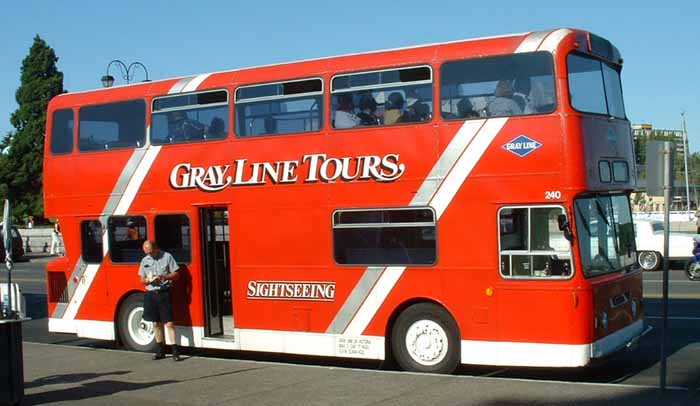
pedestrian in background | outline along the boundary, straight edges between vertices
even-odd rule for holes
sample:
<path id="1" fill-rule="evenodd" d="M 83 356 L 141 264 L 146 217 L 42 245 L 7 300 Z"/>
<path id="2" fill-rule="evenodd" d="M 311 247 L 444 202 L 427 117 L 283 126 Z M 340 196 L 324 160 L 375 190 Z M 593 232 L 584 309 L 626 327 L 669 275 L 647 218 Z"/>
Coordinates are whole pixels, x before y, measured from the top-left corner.
<path id="1" fill-rule="evenodd" d="M 61 231 L 60 226 L 58 218 L 54 224 L 54 227 L 52 233 L 52 238 L 50 250 L 50 254 L 58 254 L 60 251 L 60 241 Z"/>

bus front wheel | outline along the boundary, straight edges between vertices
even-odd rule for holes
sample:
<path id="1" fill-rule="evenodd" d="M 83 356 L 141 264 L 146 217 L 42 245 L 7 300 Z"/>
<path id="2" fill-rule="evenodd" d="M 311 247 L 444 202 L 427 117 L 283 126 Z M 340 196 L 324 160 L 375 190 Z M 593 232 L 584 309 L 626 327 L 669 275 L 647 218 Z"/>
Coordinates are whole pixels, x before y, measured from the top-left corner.
<path id="1" fill-rule="evenodd" d="M 154 352 L 156 348 L 155 337 L 153 323 L 143 320 L 143 293 L 137 293 L 129 296 L 122 304 L 119 311 L 118 320 L 118 329 L 120 338 L 122 343 L 127 349 L 144 352 Z"/>
<path id="2" fill-rule="evenodd" d="M 432 303 L 419 303 L 409 307 L 401 313 L 393 327 L 391 339 L 392 351 L 397 362 L 403 370 L 418 372 L 441 373 L 448 374 L 453 372 L 460 362 L 460 336 L 456 322 L 444 308 Z"/>
<path id="3" fill-rule="evenodd" d="M 662 256 L 658 253 L 653 251 L 641 251 L 638 255 L 638 262 L 642 269 L 646 271 L 653 271 L 657 270 L 660 266 L 662 260 Z"/>

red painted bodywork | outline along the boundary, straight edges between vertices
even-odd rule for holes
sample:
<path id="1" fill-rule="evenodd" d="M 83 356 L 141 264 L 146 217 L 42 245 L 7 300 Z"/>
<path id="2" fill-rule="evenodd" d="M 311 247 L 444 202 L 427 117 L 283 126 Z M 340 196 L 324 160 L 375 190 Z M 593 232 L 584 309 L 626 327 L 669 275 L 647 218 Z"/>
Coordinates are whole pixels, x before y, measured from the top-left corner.
<path id="1" fill-rule="evenodd" d="M 192 261 L 187 267 L 191 278 L 190 293 L 180 289 L 176 295 L 177 325 L 204 325 L 203 288 L 201 278 L 198 207 L 225 206 L 229 212 L 232 293 L 235 328 L 325 332 L 367 267 L 336 266 L 333 257 L 331 215 L 336 208 L 407 206 L 462 122 L 445 122 L 437 113 L 430 123 L 337 131 L 330 127 L 328 85 L 333 74 L 429 63 L 434 71 L 434 100 L 439 100 L 440 66 L 444 61 L 512 53 L 527 35 L 459 42 L 246 69 L 212 74 L 197 89 L 227 89 L 232 98 L 237 86 L 299 78 L 322 77 L 325 83 L 323 130 L 300 134 L 239 139 L 233 133 L 234 124 L 226 140 L 163 146 L 128 211 L 148 218 L 148 236 L 153 236 L 153 219 L 156 214 L 183 213 L 189 216 L 192 228 Z M 605 191 L 605 186 L 595 184 L 589 162 L 598 162 L 592 154 L 607 155 L 606 139 L 583 129 L 586 117 L 572 109 L 568 101 L 566 55 L 574 49 L 585 50 L 585 32 L 574 31 L 561 42 L 554 55 L 558 105 L 552 114 L 510 118 L 469 176 L 438 223 L 438 263 L 432 267 L 408 267 L 363 334 L 384 336 L 391 316 L 403 303 L 423 298 L 442 304 L 457 320 L 463 340 L 477 340 L 577 344 L 590 343 L 639 319 L 621 310 L 610 312 L 610 327 L 605 332 L 594 328 L 594 316 L 606 307 L 610 297 L 625 291 L 641 298 L 641 273 L 613 274 L 587 280 L 582 273 L 576 244 L 572 245 L 575 273 L 571 279 L 554 281 L 508 280 L 499 275 L 497 212 L 501 206 L 516 204 L 561 204 L 572 219 L 573 199 L 582 192 Z M 229 187 L 216 193 L 173 189 L 168 181 L 171 168 L 184 161 L 200 166 L 226 164 L 243 157 L 251 162 L 294 160 L 311 153 L 345 156 L 399 154 L 407 170 L 399 180 L 388 183 L 369 181 Z M 44 172 L 46 216 L 60 218 L 68 257 L 49 263 L 48 274 L 62 273 L 68 278 L 80 256 L 80 220 L 98 218 L 131 153 L 132 149 L 52 156 L 46 141 Z M 128 291 L 143 290 L 136 275 L 137 265 L 113 265 L 107 255 L 78 313 L 77 319 L 113 321 L 120 301 Z M 77 121 L 80 106 L 131 99 L 144 99 L 148 107 L 147 122 L 149 126 L 151 99 L 166 94 L 179 78 L 64 95 L 52 99 L 48 110 L 47 135 L 52 125 L 52 111 L 72 107 Z M 246 287 L 249 280 L 335 281 L 337 289 L 334 302 L 246 300 Z M 532 134 L 544 145 L 525 160 L 500 147 L 520 134 Z M 634 168 L 630 133 L 614 155 L 625 160 Z M 561 200 L 545 200 L 545 191 L 561 190 Z M 616 190 L 632 191 L 634 178 L 626 185 L 615 184 Z M 53 313 L 57 297 L 49 297 L 49 314 Z M 629 129 L 629 122 L 617 120 L 620 127 Z"/>

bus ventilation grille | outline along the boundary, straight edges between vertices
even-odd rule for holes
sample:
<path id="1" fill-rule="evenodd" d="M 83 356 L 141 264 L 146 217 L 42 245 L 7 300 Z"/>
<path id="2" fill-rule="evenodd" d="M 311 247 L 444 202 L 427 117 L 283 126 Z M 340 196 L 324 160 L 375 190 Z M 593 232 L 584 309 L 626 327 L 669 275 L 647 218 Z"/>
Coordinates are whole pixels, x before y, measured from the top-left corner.
<path id="1" fill-rule="evenodd" d="M 62 272 L 48 272 L 48 289 L 49 295 L 48 302 L 68 303 L 68 299 L 67 280 L 65 274 Z"/>

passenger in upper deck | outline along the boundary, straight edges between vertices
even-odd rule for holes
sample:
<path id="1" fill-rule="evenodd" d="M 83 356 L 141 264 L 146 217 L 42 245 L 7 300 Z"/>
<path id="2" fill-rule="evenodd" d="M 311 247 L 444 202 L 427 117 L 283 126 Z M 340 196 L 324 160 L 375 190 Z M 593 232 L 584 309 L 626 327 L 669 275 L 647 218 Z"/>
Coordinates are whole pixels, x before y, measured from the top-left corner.
<path id="1" fill-rule="evenodd" d="M 405 100 L 400 92 L 392 92 L 388 97 L 385 105 L 384 124 L 389 125 L 393 124 L 400 123 Z"/>
<path id="2" fill-rule="evenodd" d="M 527 114 L 534 113 L 530 99 L 531 87 L 531 81 L 529 76 L 522 75 L 516 78 L 514 83 L 513 88 L 514 89 L 512 98 L 518 105 L 522 113 Z"/>
<path id="3" fill-rule="evenodd" d="M 429 120 L 431 115 L 430 107 L 425 103 L 420 100 L 420 95 L 417 89 L 414 89 L 407 91 L 406 105 L 407 106 L 401 117 L 401 122 L 420 122 Z"/>
<path id="4" fill-rule="evenodd" d="M 513 88 L 510 80 L 500 80 L 497 85 L 494 94 L 494 98 L 486 106 L 487 116 L 509 116 L 522 114 L 522 111 L 518 105 L 513 99 Z"/>
<path id="5" fill-rule="evenodd" d="M 380 123 L 378 118 L 375 113 L 377 108 L 377 103 L 371 93 L 366 93 L 361 96 L 360 101 L 360 107 L 361 111 L 356 115 L 360 120 L 360 125 L 367 126 L 379 125 Z"/>
<path id="6" fill-rule="evenodd" d="M 354 113 L 354 103 L 352 94 L 342 94 L 337 97 L 338 108 L 335 112 L 334 125 L 335 128 L 350 128 L 358 126 L 361 120 Z"/>
<path id="7" fill-rule="evenodd" d="M 207 129 L 207 136 L 214 138 L 221 138 L 225 136 L 226 129 L 226 125 L 223 119 L 219 117 L 214 117 L 211 122 L 210 126 Z"/>
<path id="8" fill-rule="evenodd" d="M 470 100 L 469 97 L 465 96 L 458 102 L 456 106 L 457 110 L 457 118 L 475 118 L 479 117 L 479 113 L 474 109 L 473 105 Z"/>
<path id="9" fill-rule="evenodd" d="M 202 123 L 195 120 L 189 119 L 186 111 L 175 111 L 168 114 L 168 132 L 170 141 L 180 141 L 200 139 L 204 139 L 205 127 Z"/>
<path id="10" fill-rule="evenodd" d="M 184 140 L 184 123 L 186 119 L 186 113 L 182 111 L 175 111 L 167 114 L 168 121 L 168 133 L 170 141 L 177 140 Z"/>

